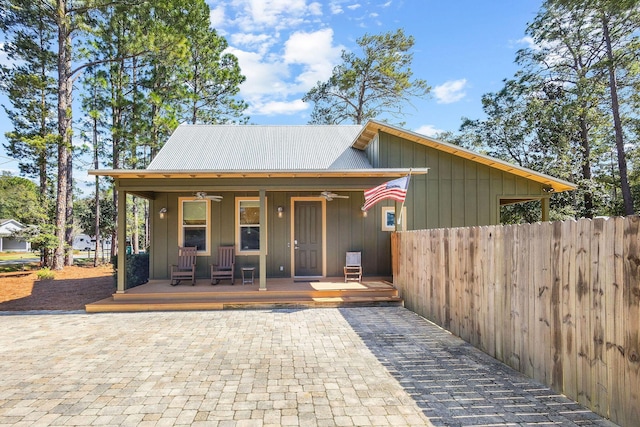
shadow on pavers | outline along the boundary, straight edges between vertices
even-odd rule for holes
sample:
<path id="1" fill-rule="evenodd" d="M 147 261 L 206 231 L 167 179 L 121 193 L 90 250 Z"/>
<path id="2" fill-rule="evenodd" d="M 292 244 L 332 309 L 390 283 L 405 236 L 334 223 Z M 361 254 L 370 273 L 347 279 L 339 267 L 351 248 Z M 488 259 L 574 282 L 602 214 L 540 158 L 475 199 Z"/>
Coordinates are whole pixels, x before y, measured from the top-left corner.
<path id="1" fill-rule="evenodd" d="M 616 425 L 544 385 L 521 374 L 418 315 L 402 307 L 379 307 L 375 308 L 348 308 L 340 309 L 341 314 L 380 362 L 416 402 L 433 424 L 437 426 L 468 426 L 552 424 L 566 426 L 614 426 Z"/>

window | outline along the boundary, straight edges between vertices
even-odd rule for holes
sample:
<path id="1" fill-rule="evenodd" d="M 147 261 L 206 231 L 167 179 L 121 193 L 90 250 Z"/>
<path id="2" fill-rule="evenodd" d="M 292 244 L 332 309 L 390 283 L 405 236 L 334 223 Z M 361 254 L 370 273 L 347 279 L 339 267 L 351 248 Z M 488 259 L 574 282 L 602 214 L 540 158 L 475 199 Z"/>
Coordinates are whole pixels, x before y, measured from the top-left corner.
<path id="1" fill-rule="evenodd" d="M 395 231 L 396 228 L 395 223 L 395 207 L 391 206 L 382 207 L 382 231 Z M 401 224 L 399 224 L 399 231 L 406 231 L 406 220 L 407 222 L 406 213 L 406 207 L 402 207 L 402 211 Z"/>
<path id="2" fill-rule="evenodd" d="M 236 234 L 237 250 L 237 254 L 259 254 L 260 248 L 260 203 L 259 198 L 236 198 L 236 214 L 237 230 Z"/>
<path id="3" fill-rule="evenodd" d="M 197 247 L 198 255 L 210 255 L 209 230 L 209 200 L 203 200 L 185 199 L 181 198 L 179 200 L 180 211 L 179 216 L 179 245 L 188 247 L 193 246 Z"/>

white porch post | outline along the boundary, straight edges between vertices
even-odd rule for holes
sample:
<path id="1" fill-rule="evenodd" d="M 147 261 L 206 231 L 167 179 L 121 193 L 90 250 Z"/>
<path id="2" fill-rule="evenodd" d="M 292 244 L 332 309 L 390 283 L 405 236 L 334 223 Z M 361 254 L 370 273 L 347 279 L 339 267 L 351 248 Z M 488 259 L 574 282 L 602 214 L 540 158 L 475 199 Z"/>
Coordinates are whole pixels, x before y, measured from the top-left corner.
<path id="1" fill-rule="evenodd" d="M 259 189 L 260 205 L 260 234 L 259 238 L 260 244 L 259 267 L 259 291 L 267 291 L 266 282 L 266 264 L 267 243 L 266 239 L 267 233 L 266 208 L 266 193 L 265 189 Z"/>
<path id="2" fill-rule="evenodd" d="M 118 244 L 117 253 L 118 257 L 117 274 L 117 288 L 116 293 L 125 293 L 126 281 L 126 201 L 126 192 L 122 190 L 118 190 L 118 201 L 117 234 Z"/>

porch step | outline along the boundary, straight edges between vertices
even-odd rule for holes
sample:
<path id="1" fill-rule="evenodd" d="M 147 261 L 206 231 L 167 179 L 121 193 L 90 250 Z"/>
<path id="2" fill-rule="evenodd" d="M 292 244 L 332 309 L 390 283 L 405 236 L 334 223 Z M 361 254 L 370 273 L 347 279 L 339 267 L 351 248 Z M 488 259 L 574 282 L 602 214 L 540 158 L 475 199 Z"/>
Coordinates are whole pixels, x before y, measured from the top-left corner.
<path id="1" fill-rule="evenodd" d="M 321 282 L 297 283 L 273 280 L 267 284 L 268 290 L 259 290 L 258 284 L 242 285 L 211 285 L 199 282 L 194 286 L 183 284 L 173 287 L 166 281 L 155 281 L 129 290 L 124 293 L 116 293 L 111 297 L 85 306 L 87 313 L 110 312 L 210 310 L 243 309 L 305 308 L 320 307 L 385 306 L 403 306 L 403 301 L 391 283 L 385 280 L 369 280 L 365 283 L 344 283 L 337 279 L 327 279 Z"/>
<path id="2" fill-rule="evenodd" d="M 401 298 L 397 296 L 375 296 L 309 297 L 300 297 L 294 298 L 281 296 L 281 297 L 274 296 L 258 298 L 231 298 L 225 299 L 215 298 L 184 298 L 177 300 L 170 300 L 163 298 L 133 299 L 120 299 L 109 298 L 86 305 L 85 308 L 87 313 L 115 312 L 166 311 L 223 310 L 228 309 L 265 309 L 288 308 L 331 308 L 365 306 L 402 306 L 403 302 Z"/>
<path id="3" fill-rule="evenodd" d="M 180 300 L 198 300 L 215 298 L 215 300 L 241 300 L 263 298 L 263 297 L 280 299 L 284 298 L 293 300 L 303 298 L 334 298 L 359 297 L 383 297 L 398 296 L 398 292 L 395 288 L 352 290 L 346 290 L 342 289 L 313 291 L 303 290 L 288 290 L 284 291 L 274 290 L 263 291 L 247 290 L 235 290 L 230 291 L 218 290 L 212 286 L 212 290 L 200 291 L 190 289 L 184 292 L 176 291 L 168 293 L 155 292 L 151 293 L 130 293 L 114 294 L 113 299 L 118 302 L 144 300 L 169 300 L 173 301 Z"/>

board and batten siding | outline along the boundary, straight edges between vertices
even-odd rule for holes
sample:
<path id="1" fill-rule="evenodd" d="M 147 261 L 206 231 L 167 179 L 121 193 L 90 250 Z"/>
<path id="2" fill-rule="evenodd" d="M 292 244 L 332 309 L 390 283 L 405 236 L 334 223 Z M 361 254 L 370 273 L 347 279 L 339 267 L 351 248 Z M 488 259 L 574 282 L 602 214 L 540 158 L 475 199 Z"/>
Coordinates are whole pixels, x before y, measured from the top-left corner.
<path id="1" fill-rule="evenodd" d="M 533 199 L 546 197 L 541 184 L 500 170 L 392 135 L 380 132 L 379 136 L 373 139 L 366 149 L 369 158 L 374 168 L 430 168 L 426 175 L 412 175 L 405 204 L 407 208 L 407 229 L 425 229 L 470 226 L 492 225 L 500 223 L 500 200 L 527 198 Z"/>
<path id="2" fill-rule="evenodd" d="M 346 251 L 361 251 L 364 274 L 372 276 L 391 276 L 390 245 L 390 232 L 381 230 L 382 218 L 381 209 L 382 203 L 370 210 L 367 217 L 362 216 L 361 207 L 364 201 L 362 191 L 339 191 L 343 195 L 348 195 L 349 199 L 336 199 L 326 202 L 326 276 L 331 277 L 342 277 Z M 267 278 L 293 277 L 291 269 L 292 219 L 293 214 L 291 201 L 292 197 L 317 197 L 319 192 L 267 191 Z M 152 221 L 151 219 L 150 279 L 168 279 L 170 265 L 177 263 L 179 197 L 192 197 L 193 193 L 156 193 L 155 199 L 151 200 Z M 197 257 L 197 277 L 205 281 L 209 276 L 209 265 L 216 262 L 218 245 L 235 245 L 235 233 L 236 197 L 257 197 L 257 191 L 228 192 L 211 192 L 224 196 L 220 202 L 211 202 L 210 234 L 211 255 Z M 259 255 L 236 255 L 236 277 L 240 277 L 240 267 L 249 266 L 259 266 Z M 168 209 L 164 220 L 159 219 L 157 212 L 164 206 Z M 284 207 L 283 218 L 278 218 L 277 206 Z"/>

